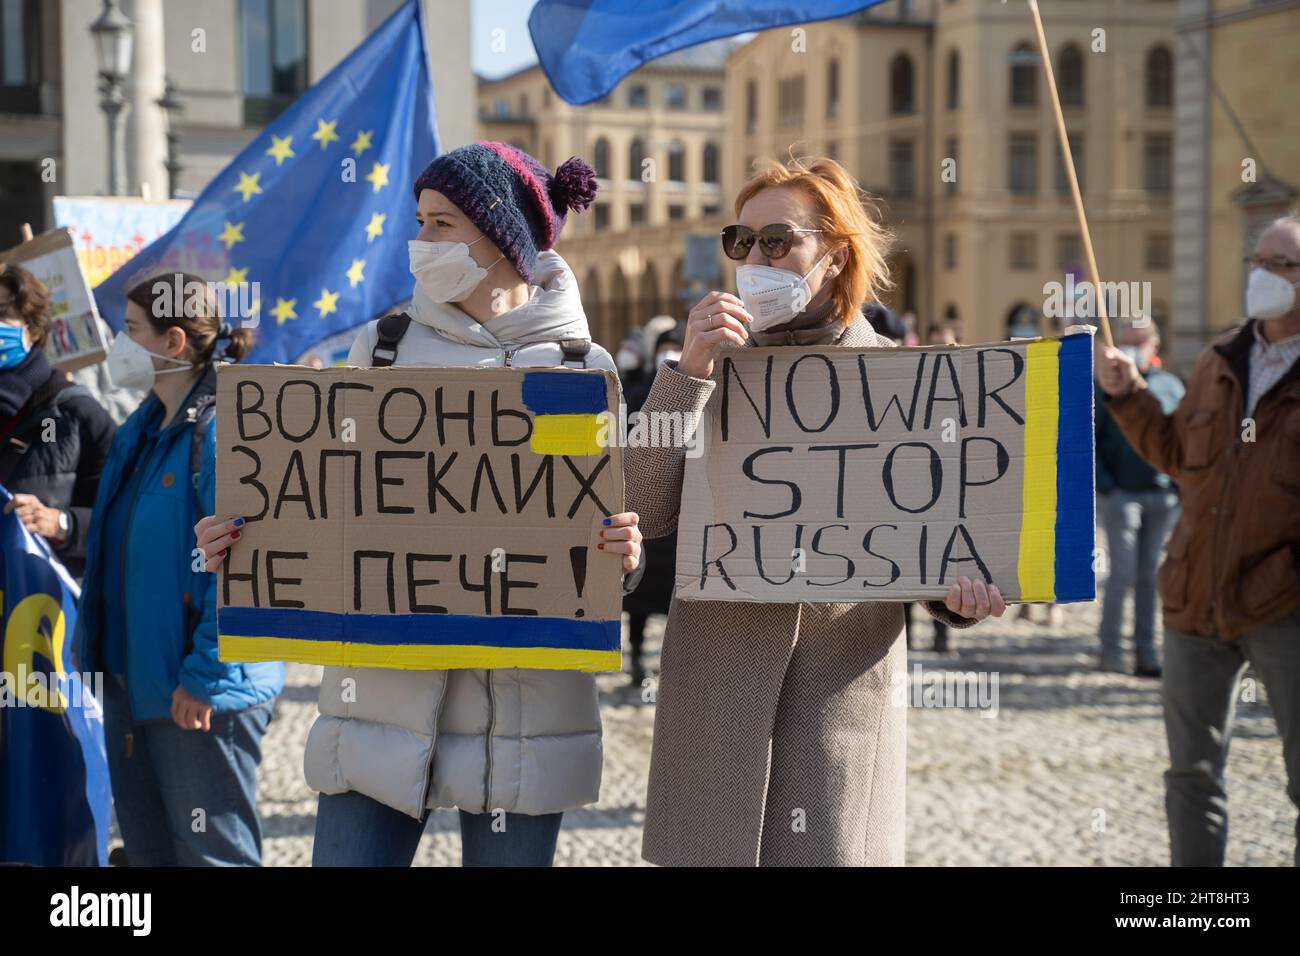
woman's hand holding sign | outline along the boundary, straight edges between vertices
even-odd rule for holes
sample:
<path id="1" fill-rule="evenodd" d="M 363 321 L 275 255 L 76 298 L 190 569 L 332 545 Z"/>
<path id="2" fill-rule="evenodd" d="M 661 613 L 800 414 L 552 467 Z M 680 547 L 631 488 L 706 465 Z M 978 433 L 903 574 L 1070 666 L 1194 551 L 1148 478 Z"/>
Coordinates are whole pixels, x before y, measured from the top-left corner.
<path id="1" fill-rule="evenodd" d="M 241 528 L 244 523 L 243 517 L 225 519 L 212 515 L 201 518 L 194 527 L 197 547 L 203 551 L 205 558 L 205 571 L 215 572 L 227 556 L 228 550 L 241 536 Z"/>
<path id="2" fill-rule="evenodd" d="M 989 616 L 1001 617 L 1005 612 L 1006 606 L 997 585 L 987 585 L 981 580 L 972 581 L 969 577 L 961 576 L 950 588 L 945 599 L 945 605 L 951 612 L 980 622 Z"/>
<path id="3" fill-rule="evenodd" d="M 711 291 L 689 312 L 682 356 L 678 364 L 679 371 L 696 378 L 709 378 L 720 349 L 725 345 L 744 346 L 748 338 L 747 327 L 752 318 L 738 297 L 730 293 Z"/>
<path id="4" fill-rule="evenodd" d="M 606 553 L 621 555 L 624 573 L 630 573 L 636 569 L 640 561 L 642 546 L 642 535 L 639 529 L 639 515 L 634 512 L 627 512 L 612 515 L 602 520 L 604 525 L 600 533 L 602 540 L 596 548 Z"/>

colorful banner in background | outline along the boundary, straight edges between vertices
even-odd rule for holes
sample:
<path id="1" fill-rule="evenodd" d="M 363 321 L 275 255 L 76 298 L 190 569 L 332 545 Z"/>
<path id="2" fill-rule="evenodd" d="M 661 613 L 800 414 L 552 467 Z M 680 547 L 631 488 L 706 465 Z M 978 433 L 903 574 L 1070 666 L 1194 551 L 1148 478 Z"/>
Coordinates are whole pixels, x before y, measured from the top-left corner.
<path id="1" fill-rule="evenodd" d="M 0 682 L 0 862 L 47 866 L 106 865 L 111 798 L 101 710 L 85 680 L 75 672 L 70 652 L 76 620 L 77 586 L 43 541 L 27 532 L 16 515 L 2 512 L 12 495 L 0 485 L 0 658 L 4 662 Z"/>
<path id="2" fill-rule="evenodd" d="M 78 258 L 89 285 L 92 289 L 146 246 L 169 231 L 185 215 L 192 203 L 184 200 L 152 201 L 130 197 L 79 197 L 57 196 L 52 200 L 56 226 L 70 228 Z"/>

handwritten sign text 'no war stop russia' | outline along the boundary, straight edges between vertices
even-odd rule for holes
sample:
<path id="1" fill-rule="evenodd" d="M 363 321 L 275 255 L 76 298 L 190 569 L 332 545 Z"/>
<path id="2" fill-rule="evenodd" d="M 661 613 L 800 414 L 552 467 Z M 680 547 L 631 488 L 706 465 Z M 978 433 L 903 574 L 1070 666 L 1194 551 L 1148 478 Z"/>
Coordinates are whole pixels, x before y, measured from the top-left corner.
<path id="1" fill-rule="evenodd" d="M 603 518 L 623 510 L 622 449 L 597 442 L 600 414 L 618 407 L 617 381 L 605 371 L 505 369 L 374 369 L 231 365 L 219 368 L 217 514 L 247 518 L 239 544 L 231 550 L 220 574 L 218 619 L 220 656 L 227 661 L 287 660 L 319 664 L 400 668 L 537 667 L 596 671 L 620 669 L 621 561 L 595 553 Z"/>
<path id="2" fill-rule="evenodd" d="M 980 346 L 914 349 L 754 348 L 727 350 L 715 367 L 716 390 L 701 425 L 702 455 L 687 460 L 679 527 L 676 595 L 682 599 L 776 602 L 847 602 L 941 598 L 959 575 L 996 584 L 1007 600 L 1068 602 L 1094 599 L 1094 491 L 1092 335 L 1081 331 L 1061 338 Z"/>

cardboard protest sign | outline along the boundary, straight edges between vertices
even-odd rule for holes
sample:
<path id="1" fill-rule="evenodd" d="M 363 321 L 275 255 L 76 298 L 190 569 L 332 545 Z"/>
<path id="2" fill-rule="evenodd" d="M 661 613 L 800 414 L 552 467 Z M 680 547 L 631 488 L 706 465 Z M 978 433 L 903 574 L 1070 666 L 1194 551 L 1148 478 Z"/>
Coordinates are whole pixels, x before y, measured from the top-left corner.
<path id="1" fill-rule="evenodd" d="M 726 350 L 715 366 L 716 389 L 701 424 L 702 455 L 687 459 L 679 523 L 676 595 L 682 599 L 770 602 L 859 602 L 941 598 L 961 574 L 996 584 L 1007 600 L 1068 602 L 1093 599 L 1094 493 L 1092 334 L 1084 332 L 1053 340 L 921 349 L 750 348 Z"/>
<path id="2" fill-rule="evenodd" d="M 103 334 L 94 301 L 85 278 L 68 229 L 62 228 L 46 232 L 26 242 L 0 253 L 0 262 L 20 264 L 48 287 L 53 303 L 53 317 L 45 350 L 51 365 L 70 371 L 102 361 L 107 353 L 107 342 Z"/>
<path id="3" fill-rule="evenodd" d="M 218 370 L 216 512 L 247 520 L 219 575 L 219 655 L 226 661 L 288 660 L 320 664 L 414 669 L 505 667 L 620 670 L 621 561 L 595 551 L 604 517 L 623 510 L 622 453 L 598 442 L 599 415 L 619 407 L 617 379 L 603 371 L 509 368 L 377 369 L 226 365 Z"/>

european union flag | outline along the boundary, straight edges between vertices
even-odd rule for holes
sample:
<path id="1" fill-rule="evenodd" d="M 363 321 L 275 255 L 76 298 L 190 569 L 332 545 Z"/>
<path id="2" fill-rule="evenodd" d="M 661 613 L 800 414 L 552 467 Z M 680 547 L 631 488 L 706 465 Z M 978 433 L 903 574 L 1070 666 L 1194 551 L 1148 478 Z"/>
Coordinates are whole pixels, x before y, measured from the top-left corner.
<path id="1" fill-rule="evenodd" d="M 798 2 L 780 0 L 680 0 L 651 4 L 638 0 L 539 0 L 529 16 L 529 29 L 541 65 L 556 92 L 568 102 L 579 106 L 607 95 L 622 78 L 649 61 L 687 47 L 724 37 L 787 25 L 840 17 L 876 5 L 884 0 L 822 0 Z"/>
<path id="2" fill-rule="evenodd" d="M 216 177 L 174 228 L 143 250 L 94 290 L 101 314 L 115 330 L 122 327 L 129 287 L 157 272 L 186 271 L 224 285 L 222 300 L 232 325 L 256 328 L 256 341 L 249 362 L 291 362 L 325 336 L 361 325 L 410 296 L 413 285 L 406 244 L 418 231 L 410 188 L 417 174 L 437 153 L 434 105 L 417 0 L 409 0 L 350 55 L 296 101 Z"/>

